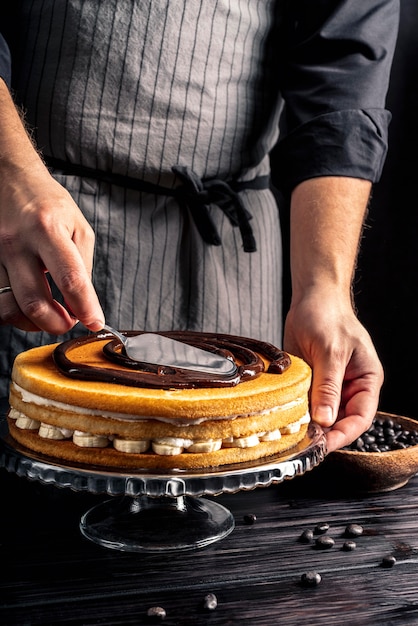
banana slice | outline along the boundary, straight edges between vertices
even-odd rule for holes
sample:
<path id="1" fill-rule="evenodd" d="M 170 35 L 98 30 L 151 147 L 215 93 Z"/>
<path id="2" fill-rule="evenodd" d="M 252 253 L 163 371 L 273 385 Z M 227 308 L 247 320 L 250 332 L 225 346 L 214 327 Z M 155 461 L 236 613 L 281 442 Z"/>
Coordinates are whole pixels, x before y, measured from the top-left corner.
<path id="1" fill-rule="evenodd" d="M 39 421 L 20 414 L 16 419 L 15 424 L 17 428 L 24 429 L 35 430 L 39 429 L 39 428 L 41 424 Z"/>
<path id="2" fill-rule="evenodd" d="M 121 452 L 128 453 L 144 453 L 149 449 L 150 445 L 150 440 L 132 440 L 117 438 L 116 437 L 113 441 L 114 448 Z"/>
<path id="3" fill-rule="evenodd" d="M 15 420 L 19 418 L 20 417 L 24 416 L 24 414 L 14 408 L 10 408 L 8 415 L 8 417 Z"/>
<path id="4" fill-rule="evenodd" d="M 57 427 L 47 424 L 41 423 L 39 428 L 38 435 L 43 438 L 47 439 L 58 440 L 62 440 L 66 438 L 62 430 Z"/>
<path id="5" fill-rule="evenodd" d="M 163 438 L 152 441 L 152 448 L 155 453 L 159 455 L 166 456 L 164 455 L 171 456 L 178 455 L 183 453 L 184 447 L 180 445 L 174 443 L 170 443 L 170 438 Z M 172 441 L 182 441 L 184 440 L 179 440 L 172 438 Z"/>
<path id="6" fill-rule="evenodd" d="M 301 422 L 297 421 L 282 428 L 281 431 L 282 435 L 294 434 L 298 432 L 299 432 L 300 428 L 300 423 Z"/>
<path id="7" fill-rule="evenodd" d="M 311 419 L 309 412 L 308 412 L 301 418 L 300 418 L 299 422 L 301 425 L 305 424 L 310 423 Z"/>
<path id="8" fill-rule="evenodd" d="M 191 453 L 208 453 L 213 452 L 219 450 L 222 446 L 222 440 L 203 440 L 201 441 L 195 441 L 192 445 L 187 448 L 187 451 Z"/>
<path id="9" fill-rule="evenodd" d="M 154 443 L 176 447 L 188 448 L 194 443 L 193 440 L 177 437 L 161 437 L 153 440 Z"/>
<path id="10" fill-rule="evenodd" d="M 79 431 L 74 431 L 73 438 L 73 443 L 78 446 L 83 447 L 107 447 L 109 441 L 107 437 Z"/>
<path id="11" fill-rule="evenodd" d="M 73 435 L 74 431 L 70 429 L 64 428 L 60 428 L 61 431 L 64 436 L 65 439 L 71 439 Z"/>
<path id="12" fill-rule="evenodd" d="M 223 440 L 223 447 L 233 447 L 242 448 L 253 447 L 259 444 L 259 438 L 257 434 L 254 434 L 249 436 L 240 438 L 233 438 L 231 437 Z"/>
<path id="13" fill-rule="evenodd" d="M 271 431 L 261 434 L 259 434 L 259 439 L 261 442 L 274 441 L 279 440 L 282 436 L 279 428 L 275 430 Z"/>

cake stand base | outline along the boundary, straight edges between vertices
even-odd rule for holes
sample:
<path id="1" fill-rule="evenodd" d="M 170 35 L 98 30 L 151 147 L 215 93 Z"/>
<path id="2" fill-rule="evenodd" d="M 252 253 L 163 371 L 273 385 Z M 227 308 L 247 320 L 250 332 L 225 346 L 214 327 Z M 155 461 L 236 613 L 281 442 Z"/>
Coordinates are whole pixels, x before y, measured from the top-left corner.
<path id="1" fill-rule="evenodd" d="M 80 522 L 80 528 L 83 535 L 90 540 L 104 547 L 129 552 L 165 552 L 195 549 L 206 546 L 224 538 L 234 529 L 235 523 L 232 513 L 220 504 L 204 498 L 196 498 L 188 496 L 152 498 L 145 495 L 135 498 L 125 497 L 112 499 L 95 506 L 83 515 Z"/>

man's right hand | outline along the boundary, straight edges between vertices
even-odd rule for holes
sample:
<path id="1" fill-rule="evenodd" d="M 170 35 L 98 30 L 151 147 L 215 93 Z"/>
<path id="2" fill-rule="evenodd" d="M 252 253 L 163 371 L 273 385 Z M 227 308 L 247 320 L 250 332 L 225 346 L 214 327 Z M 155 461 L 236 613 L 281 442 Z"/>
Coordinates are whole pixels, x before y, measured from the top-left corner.
<path id="1" fill-rule="evenodd" d="M 94 241 L 94 232 L 67 191 L 52 177 L 40 158 L 26 132 L 5 84 L 0 79 L 0 288 L 10 286 L 13 291 L 0 294 L 0 324 L 11 324 L 23 330 L 41 330 L 60 335 L 71 329 L 78 320 L 92 331 L 100 330 L 104 323 L 104 315 L 91 281 Z M 66 309 L 53 299 L 46 276 L 47 271 L 64 297 Z"/>

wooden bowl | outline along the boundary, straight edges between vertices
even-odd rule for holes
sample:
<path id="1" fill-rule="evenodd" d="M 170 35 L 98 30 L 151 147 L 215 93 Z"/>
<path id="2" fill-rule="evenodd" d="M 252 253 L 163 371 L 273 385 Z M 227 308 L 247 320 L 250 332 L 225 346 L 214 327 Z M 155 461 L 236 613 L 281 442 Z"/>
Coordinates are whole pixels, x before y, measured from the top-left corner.
<path id="1" fill-rule="evenodd" d="M 338 482 L 351 491 L 363 493 L 371 493 L 388 491 L 396 489 L 406 484 L 418 471 L 418 445 L 413 445 L 403 449 L 380 452 L 362 452 L 343 449 L 330 453 L 322 464 L 324 472 L 334 472 L 333 481 Z M 418 431 L 418 421 L 405 417 L 382 412 L 378 412 L 375 417 L 384 419 L 389 418 L 395 422 L 400 423 L 404 430 Z"/>

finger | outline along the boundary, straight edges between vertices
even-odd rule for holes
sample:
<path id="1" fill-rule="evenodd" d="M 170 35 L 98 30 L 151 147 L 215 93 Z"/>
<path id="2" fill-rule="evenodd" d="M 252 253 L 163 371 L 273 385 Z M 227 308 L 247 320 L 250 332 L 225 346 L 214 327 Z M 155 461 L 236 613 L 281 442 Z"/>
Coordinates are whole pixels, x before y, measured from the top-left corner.
<path id="1" fill-rule="evenodd" d="M 23 331 L 37 331 L 42 330 L 34 324 L 23 314 L 18 306 L 13 294 L 9 293 L 10 294 L 1 294 L 0 307 L 0 326 L 11 325 Z"/>
<path id="2" fill-rule="evenodd" d="M 65 333 L 74 326 L 75 321 L 62 305 L 53 299 L 50 287 L 43 269 L 36 259 L 29 263 L 29 258 L 19 264 L 19 273 L 15 270 L 12 263 L 9 277 L 16 306 L 8 314 L 7 322 L 25 330 L 41 330 L 58 335 Z"/>
<path id="3" fill-rule="evenodd" d="M 91 262 L 87 268 L 79 249 L 71 239 L 64 239 L 59 248 L 57 257 L 57 248 L 46 248 L 43 253 L 43 259 L 45 266 L 49 268 L 50 274 L 61 293 L 72 315 L 90 330 L 95 331 L 103 329 L 104 314 L 99 302 L 98 297 L 91 281 L 89 270 Z"/>
<path id="4" fill-rule="evenodd" d="M 324 428 L 332 426 L 337 418 L 338 413 L 341 401 L 341 392 L 344 375 L 344 369 L 332 368 L 329 361 L 325 365 L 320 362 L 314 364 L 313 371 L 313 377 L 310 396 L 311 413 L 312 419 Z"/>
<path id="5" fill-rule="evenodd" d="M 27 318 L 23 314 L 18 305 L 10 285 L 10 280 L 6 272 L 3 267 L 0 273 L 0 325 L 12 325 L 24 331 L 36 331 L 40 329 Z M 10 291 L 3 291 L 4 288 L 10 288 Z"/>
<path id="6" fill-rule="evenodd" d="M 345 417 L 335 422 L 332 428 L 326 433 L 327 447 L 327 451 L 328 453 L 346 446 L 353 442 L 358 437 L 367 430 L 371 423 L 370 415 L 350 414 Z"/>
<path id="7" fill-rule="evenodd" d="M 346 403 L 341 409 L 342 414 L 327 434 L 327 442 L 328 452 L 350 444 L 367 430 L 371 424 L 378 408 L 379 392 L 381 384 L 378 372 L 374 375 L 367 375 L 352 381 L 346 385 L 343 394 L 343 399 Z"/>

